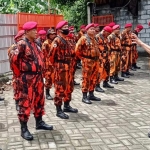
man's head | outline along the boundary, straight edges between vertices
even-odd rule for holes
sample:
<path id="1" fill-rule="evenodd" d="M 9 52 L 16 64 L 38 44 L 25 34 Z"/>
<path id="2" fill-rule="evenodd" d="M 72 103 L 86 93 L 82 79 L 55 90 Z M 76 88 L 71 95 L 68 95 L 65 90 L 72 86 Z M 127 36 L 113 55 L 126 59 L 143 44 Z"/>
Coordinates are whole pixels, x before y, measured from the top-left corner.
<path id="1" fill-rule="evenodd" d="M 117 35 L 121 34 L 120 33 L 120 25 L 115 25 L 111 28 L 113 29 L 113 33 L 115 33 Z"/>
<path id="2" fill-rule="evenodd" d="M 88 35 L 91 36 L 95 36 L 95 28 L 94 23 L 91 23 L 87 25 L 85 29 Z"/>
<path id="3" fill-rule="evenodd" d="M 94 24 L 95 28 L 95 32 L 98 33 L 100 32 L 100 29 L 99 24 Z"/>
<path id="4" fill-rule="evenodd" d="M 25 30 L 20 30 L 15 37 L 14 40 L 17 42 L 24 37 L 25 33 Z"/>
<path id="5" fill-rule="evenodd" d="M 112 28 L 109 26 L 105 26 L 103 29 L 103 36 L 107 38 L 112 32 Z"/>
<path id="6" fill-rule="evenodd" d="M 80 28 L 80 32 L 81 30 L 84 34 L 85 32 L 86 25 L 81 25 Z"/>
<path id="7" fill-rule="evenodd" d="M 46 31 L 44 30 L 40 30 L 38 33 L 39 36 L 41 40 L 45 40 L 46 38 Z"/>
<path id="8" fill-rule="evenodd" d="M 58 33 L 58 34 L 62 34 L 63 36 L 67 36 L 69 33 L 69 29 L 68 22 L 64 20 L 65 21 L 61 21 L 57 24 L 56 29 Z"/>
<path id="9" fill-rule="evenodd" d="M 47 32 L 47 39 L 53 40 L 57 35 L 56 34 L 56 33 L 54 29 L 49 29 Z"/>
<path id="10" fill-rule="evenodd" d="M 132 24 L 131 23 L 127 23 L 126 25 L 125 23 L 125 28 L 126 32 L 130 32 L 132 28 Z"/>
<path id="11" fill-rule="evenodd" d="M 143 29 L 143 26 L 140 24 L 138 24 L 135 29 L 138 33 Z"/>
<path id="12" fill-rule="evenodd" d="M 25 29 L 25 35 L 28 39 L 32 40 L 36 39 L 37 35 L 37 22 L 36 22 L 30 21 L 32 22 L 26 22 L 23 26 L 24 31 Z"/>
<path id="13" fill-rule="evenodd" d="M 69 28 L 69 32 L 68 36 L 69 38 L 73 38 L 75 35 L 74 26 L 70 26 Z"/>

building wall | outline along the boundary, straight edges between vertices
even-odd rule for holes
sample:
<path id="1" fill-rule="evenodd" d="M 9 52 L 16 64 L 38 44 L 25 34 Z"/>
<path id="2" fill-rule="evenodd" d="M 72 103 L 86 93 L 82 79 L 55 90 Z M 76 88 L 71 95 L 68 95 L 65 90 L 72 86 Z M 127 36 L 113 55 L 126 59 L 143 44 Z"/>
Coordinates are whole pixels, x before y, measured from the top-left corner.
<path id="1" fill-rule="evenodd" d="M 9 14 L 0 14 L 0 74 L 5 73 L 10 71 L 10 66 L 8 58 L 8 54 L 7 53 L 8 49 L 14 42 L 14 35 L 16 35 L 17 31 L 17 15 L 13 14 L 15 15 Z"/>
<path id="2" fill-rule="evenodd" d="M 150 0 L 141 0 L 139 3 L 139 9 L 138 14 L 139 14 L 137 18 L 133 18 L 132 14 L 129 12 L 128 12 L 127 8 L 117 9 L 116 8 L 110 9 L 108 5 L 105 5 L 98 7 L 97 8 L 98 15 L 104 15 L 113 14 L 114 16 L 114 21 L 118 24 L 120 24 L 122 29 L 123 29 L 125 24 L 128 23 L 133 23 L 134 28 L 137 24 L 141 24 L 145 27 L 144 28 L 139 34 L 140 39 L 146 43 L 150 45 L 150 27 L 148 26 L 148 22 L 150 22 Z M 143 49 L 139 48 L 138 47 L 139 51 L 143 51 Z"/>

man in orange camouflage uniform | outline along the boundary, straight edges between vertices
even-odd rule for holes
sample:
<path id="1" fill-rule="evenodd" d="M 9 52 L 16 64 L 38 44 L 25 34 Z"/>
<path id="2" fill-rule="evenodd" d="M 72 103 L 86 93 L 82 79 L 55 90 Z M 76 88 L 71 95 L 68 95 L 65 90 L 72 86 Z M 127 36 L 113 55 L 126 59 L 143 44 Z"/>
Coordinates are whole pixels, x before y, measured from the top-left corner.
<path id="1" fill-rule="evenodd" d="M 11 45 L 12 46 L 8 49 L 8 53 L 9 61 L 11 60 L 11 56 L 12 56 L 10 52 L 14 51 L 15 49 L 16 51 L 17 46 L 17 42 L 18 42 L 23 38 L 24 38 L 25 31 L 24 30 L 20 30 L 17 34 L 14 39 L 15 41 L 15 43 Z M 17 74 L 13 74 L 12 80 L 12 84 L 14 91 L 13 90 L 14 94 L 14 98 L 16 106 L 16 110 L 19 110 L 18 103 L 19 103 L 18 98 L 18 90 L 17 89 L 18 85 L 18 81 Z M 12 65 L 14 64 L 10 63 L 10 69 L 13 70 L 13 66 Z M 20 72 L 19 69 L 18 72 Z"/>
<path id="2" fill-rule="evenodd" d="M 68 115 L 63 112 L 68 112 L 77 113 L 78 111 L 78 110 L 71 107 L 70 104 L 71 98 L 71 94 L 73 90 L 71 89 L 73 86 L 73 79 L 70 73 L 72 62 L 73 56 L 74 58 L 74 52 L 73 52 L 69 43 L 67 40 L 67 37 L 69 33 L 68 22 L 66 21 L 62 21 L 57 24 L 56 29 L 58 34 L 56 38 L 54 40 L 51 45 L 50 56 L 50 60 L 53 65 L 55 70 L 54 81 L 55 91 L 54 104 L 56 105 L 56 109 L 57 111 L 56 116 L 57 116 L 63 119 L 68 119 L 69 117 Z M 61 107 L 64 100 L 64 108 L 63 111 Z"/>
<path id="3" fill-rule="evenodd" d="M 122 46 L 121 48 L 121 42 L 119 37 L 120 31 L 120 27 L 119 25 L 115 25 L 112 27 L 113 31 L 108 37 L 109 44 L 110 48 L 110 83 L 114 84 L 118 84 L 117 80 L 118 81 L 124 81 L 124 79 L 118 77 L 118 73 L 120 70 L 120 58 Z"/>
<path id="4" fill-rule="evenodd" d="M 33 136 L 32 135 L 29 131 L 27 125 L 31 110 L 34 112 L 34 116 L 36 121 L 36 129 L 52 130 L 53 128 L 54 127 L 48 125 L 42 120 L 42 116 L 45 114 L 44 105 L 45 100 L 44 97 L 44 86 L 42 72 L 44 68 L 44 63 L 43 61 L 44 57 L 42 52 L 39 46 L 35 43 L 35 39 L 37 34 L 37 23 L 35 22 L 28 22 L 23 25 L 23 29 L 25 30 L 25 38 L 17 43 L 17 49 L 13 50 L 10 52 L 12 56 L 11 57 L 10 64 L 11 62 L 13 67 L 12 69 L 14 74 L 17 75 L 18 80 L 19 80 L 17 89 L 18 91 L 19 108 L 18 112 L 18 116 L 21 126 L 21 135 L 24 139 L 29 140 L 33 140 Z"/>
<path id="5" fill-rule="evenodd" d="M 75 52 L 76 41 L 76 37 L 74 33 L 74 26 L 70 26 L 69 29 L 69 33 L 67 38 L 69 43 L 70 43 L 71 48 L 73 52 L 75 55 L 74 50 Z M 77 68 L 76 65 L 77 67 L 77 61 L 79 60 L 76 56 L 76 55 L 73 56 L 73 62 L 72 60 L 73 64 L 72 62 L 72 68 L 71 68 L 73 76 L 74 85 L 80 85 L 80 83 L 77 83 L 74 78 L 75 74 L 75 72 Z"/>
<path id="6" fill-rule="evenodd" d="M 130 67 L 131 69 L 132 61 L 132 45 L 131 32 L 132 24 L 129 23 L 125 25 L 125 29 L 122 32 L 120 36 L 122 49 L 121 64 L 121 72 L 122 70 L 121 75 L 122 77 L 129 78 L 129 75 L 135 75 L 129 72 Z"/>
<path id="7" fill-rule="evenodd" d="M 44 30 L 40 30 L 38 33 L 39 36 L 36 40 L 36 42 L 41 49 L 42 47 L 42 45 L 46 39 L 46 31 Z"/>
<path id="8" fill-rule="evenodd" d="M 137 62 L 138 56 L 137 46 L 136 43 L 132 45 L 133 52 L 132 61 L 132 69 L 131 67 L 132 70 L 139 69 L 141 68 L 137 66 Z M 138 34 L 143 28 L 143 26 L 139 24 L 139 26 L 138 24 L 133 32 L 134 33 L 138 36 Z"/>
<path id="9" fill-rule="evenodd" d="M 80 27 L 80 31 L 78 33 L 78 37 L 76 38 L 78 38 L 77 42 L 86 32 L 85 29 L 86 25 L 81 25 Z M 79 58 L 77 61 L 77 69 L 81 69 L 82 63 L 81 65 L 81 60 Z"/>
<path id="10" fill-rule="evenodd" d="M 95 39 L 95 30 L 94 25 L 92 22 L 90 25 L 89 23 L 86 27 L 87 34 L 81 37 L 78 42 L 77 41 L 75 52 L 76 50 L 76 54 L 82 61 L 82 75 L 83 79 L 82 84 L 82 91 L 83 95 L 82 102 L 87 103 L 85 104 L 89 104 L 93 103 L 89 100 L 100 101 L 101 99 L 94 96 L 94 89 L 96 84 L 98 73 L 99 65 L 99 61 L 98 61 L 100 53 L 99 54 L 99 49 L 97 43 Z M 89 92 L 89 94 L 87 97 L 87 93 Z"/>
<path id="11" fill-rule="evenodd" d="M 50 47 L 52 42 L 56 36 L 56 31 L 55 33 L 54 29 L 49 29 L 47 32 L 47 40 L 43 43 L 42 47 L 43 55 L 44 53 L 45 63 L 45 67 L 44 72 L 45 82 L 46 94 L 46 98 L 47 100 L 51 100 L 53 99 L 50 94 L 50 90 L 52 87 L 53 82 L 54 78 L 54 68 L 50 61 L 49 55 L 50 51 Z"/>
<path id="12" fill-rule="evenodd" d="M 96 36 L 96 40 L 97 40 L 100 51 L 99 66 L 99 78 L 97 79 L 97 83 L 96 88 L 101 86 L 100 85 L 101 80 L 105 80 L 103 82 L 103 87 L 108 88 L 115 88 L 108 83 L 109 79 L 110 71 L 110 63 L 109 58 L 110 48 L 109 46 L 107 37 L 111 34 L 112 30 L 112 28 L 108 26 L 105 26 L 101 32 L 97 35 Z M 96 91 L 101 92 L 103 91 L 99 91 L 98 90 Z"/>

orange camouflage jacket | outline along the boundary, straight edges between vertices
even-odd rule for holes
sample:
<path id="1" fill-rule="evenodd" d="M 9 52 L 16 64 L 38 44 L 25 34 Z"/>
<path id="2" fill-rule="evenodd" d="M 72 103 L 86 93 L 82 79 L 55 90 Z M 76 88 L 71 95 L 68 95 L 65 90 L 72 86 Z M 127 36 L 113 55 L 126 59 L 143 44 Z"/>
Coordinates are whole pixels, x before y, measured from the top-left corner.
<path id="1" fill-rule="evenodd" d="M 122 47 L 121 46 L 121 42 L 119 36 L 118 36 L 113 33 L 108 36 L 108 40 L 111 52 L 112 51 L 121 51 Z"/>
<path id="2" fill-rule="evenodd" d="M 86 59 L 98 60 L 100 54 L 99 50 L 98 45 L 95 38 L 90 38 L 87 34 L 83 36 L 78 40 L 78 41 L 76 45 L 75 51 L 77 56 L 81 59 L 88 58 Z"/>
<path id="3" fill-rule="evenodd" d="M 131 34 L 132 33 L 128 33 L 124 30 L 123 30 L 120 36 L 121 42 L 122 50 L 129 50 L 127 51 L 131 50 L 132 43 Z"/>
<path id="4" fill-rule="evenodd" d="M 56 70 L 58 69 L 69 70 L 70 68 L 70 63 L 74 54 L 72 53 L 70 44 L 68 43 L 70 42 L 68 42 L 66 37 L 61 37 L 63 36 L 58 35 L 53 41 L 51 45 L 49 56 L 50 56 L 50 60 L 52 64 L 52 66 L 53 64 Z"/>
<path id="5" fill-rule="evenodd" d="M 42 45 L 42 49 L 43 53 L 45 60 L 44 58 L 45 62 L 45 69 L 49 69 L 50 66 L 52 66 L 52 62 L 51 64 L 49 56 L 50 50 L 50 49 L 52 42 L 50 39 L 47 39 Z"/>
<path id="6" fill-rule="evenodd" d="M 26 37 L 24 40 L 20 40 L 17 44 L 17 48 L 15 50 L 11 50 L 10 52 L 12 56 L 11 56 L 10 60 L 12 64 L 12 69 L 15 74 L 17 73 L 19 75 L 17 71 L 18 71 L 19 69 L 20 73 L 25 72 L 42 72 L 44 68 L 44 57 L 42 52 L 39 46 L 34 42 L 31 43 Z"/>
<path id="7" fill-rule="evenodd" d="M 105 52 L 110 50 L 110 47 L 108 43 L 108 39 L 103 36 L 102 32 L 100 32 L 100 33 L 96 35 L 96 40 L 98 44 L 100 51 L 101 52 Z"/>

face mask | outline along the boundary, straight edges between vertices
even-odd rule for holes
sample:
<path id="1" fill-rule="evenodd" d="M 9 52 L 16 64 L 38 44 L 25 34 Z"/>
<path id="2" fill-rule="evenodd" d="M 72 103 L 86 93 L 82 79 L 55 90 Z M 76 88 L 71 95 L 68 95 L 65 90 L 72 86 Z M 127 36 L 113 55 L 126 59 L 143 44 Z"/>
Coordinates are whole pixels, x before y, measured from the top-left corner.
<path id="1" fill-rule="evenodd" d="M 62 29 L 62 32 L 61 33 L 65 35 L 68 35 L 69 33 L 69 29 Z"/>

